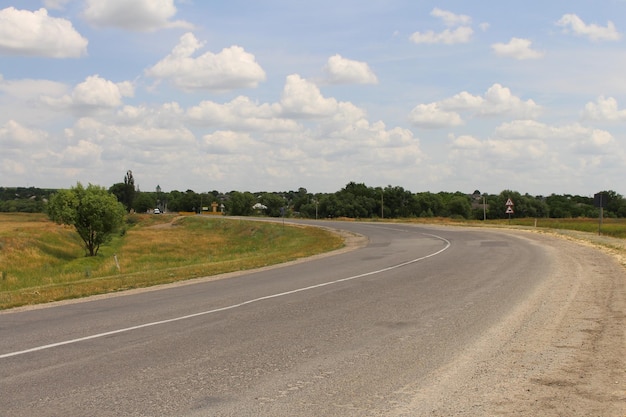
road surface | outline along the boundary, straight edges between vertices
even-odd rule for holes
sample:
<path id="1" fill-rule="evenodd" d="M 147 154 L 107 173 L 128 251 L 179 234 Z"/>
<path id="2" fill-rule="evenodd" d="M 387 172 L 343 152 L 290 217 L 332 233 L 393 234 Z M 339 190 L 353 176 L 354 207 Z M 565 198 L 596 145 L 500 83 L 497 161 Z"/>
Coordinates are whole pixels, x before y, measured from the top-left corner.
<path id="1" fill-rule="evenodd" d="M 327 226 L 342 228 L 367 237 L 365 244 L 355 250 L 281 267 L 146 291 L 0 313 L 0 416 L 408 416 L 495 415 L 560 416 L 587 415 L 626 416 L 626 341 L 625 330 L 626 281 L 623 268 L 612 258 L 592 248 L 548 236 L 523 232 L 416 226 L 398 224 L 322 222 Z"/>

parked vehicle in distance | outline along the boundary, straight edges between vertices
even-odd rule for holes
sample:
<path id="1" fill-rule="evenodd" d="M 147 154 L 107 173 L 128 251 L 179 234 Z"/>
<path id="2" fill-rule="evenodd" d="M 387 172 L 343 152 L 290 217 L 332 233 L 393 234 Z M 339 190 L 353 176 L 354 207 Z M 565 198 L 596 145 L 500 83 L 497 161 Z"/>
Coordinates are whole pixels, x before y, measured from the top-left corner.
<path id="1" fill-rule="evenodd" d="M 153 214 L 161 214 L 161 212 L 159 208 L 155 208 L 153 212 Z"/>

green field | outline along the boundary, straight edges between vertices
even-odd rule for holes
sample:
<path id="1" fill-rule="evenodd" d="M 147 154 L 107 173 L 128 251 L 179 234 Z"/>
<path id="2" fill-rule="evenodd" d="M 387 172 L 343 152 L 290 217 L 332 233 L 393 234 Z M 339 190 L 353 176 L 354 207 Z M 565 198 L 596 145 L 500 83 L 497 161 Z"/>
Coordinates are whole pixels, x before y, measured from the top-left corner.
<path id="1" fill-rule="evenodd" d="M 124 231 L 115 236 L 111 243 L 102 247 L 97 257 L 86 257 L 82 242 L 73 228 L 55 224 L 41 214 L 0 213 L 0 309 L 118 291 L 255 268 L 284 262 L 339 248 L 344 244 L 341 238 L 327 231 L 311 227 L 284 226 L 278 223 L 246 221 L 204 216 L 181 217 L 170 215 L 129 215 Z"/>
<path id="2" fill-rule="evenodd" d="M 549 218 L 529 219 L 513 219 L 509 220 L 488 220 L 485 224 L 519 226 L 543 228 L 561 230 L 573 230 L 591 233 L 600 233 L 604 235 L 619 238 L 626 238 L 626 219 L 612 219 L 614 218 L 603 219 L 601 227 L 599 227 L 599 219 L 580 218 L 572 219 L 553 219 Z"/>
<path id="3" fill-rule="evenodd" d="M 205 216 L 142 215 L 129 216 L 123 231 L 116 235 L 110 244 L 102 246 L 97 257 L 87 257 L 82 242 L 73 228 L 54 224 L 43 214 L 0 213 L 0 309 L 119 291 L 261 267 L 284 262 L 339 248 L 344 244 L 341 238 L 327 231 L 311 227 L 284 226 L 279 223 L 248 221 Z M 555 230 L 572 230 L 598 234 L 598 219 L 523 219 L 476 221 L 453 220 L 440 218 L 394 220 L 397 221 L 436 224 L 451 224 Z M 618 238 L 626 238 L 626 219 L 604 219 L 601 228 L 602 235 Z"/>

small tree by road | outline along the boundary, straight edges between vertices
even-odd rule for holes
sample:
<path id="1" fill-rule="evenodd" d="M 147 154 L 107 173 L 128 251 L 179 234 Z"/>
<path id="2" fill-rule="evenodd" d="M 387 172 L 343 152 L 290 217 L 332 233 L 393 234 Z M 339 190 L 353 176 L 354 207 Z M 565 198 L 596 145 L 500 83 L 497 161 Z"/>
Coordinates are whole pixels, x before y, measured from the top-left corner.
<path id="1" fill-rule="evenodd" d="M 123 224 L 125 213 L 124 206 L 118 202 L 115 196 L 102 187 L 90 184 L 86 188 L 77 182 L 77 185 L 68 190 L 62 190 L 51 196 L 47 209 L 50 219 L 58 223 L 74 226 L 85 245 L 86 250 L 89 256 L 95 256 L 102 244 L 110 241 L 113 233 Z"/>

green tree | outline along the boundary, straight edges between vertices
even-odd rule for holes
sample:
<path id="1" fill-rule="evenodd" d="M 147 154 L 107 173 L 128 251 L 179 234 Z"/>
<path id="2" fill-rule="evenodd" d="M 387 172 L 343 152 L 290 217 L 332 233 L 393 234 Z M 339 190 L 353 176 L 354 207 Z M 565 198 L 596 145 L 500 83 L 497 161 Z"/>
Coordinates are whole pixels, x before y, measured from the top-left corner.
<path id="1" fill-rule="evenodd" d="M 113 233 L 123 224 L 125 213 L 124 206 L 118 202 L 115 196 L 102 187 L 90 184 L 85 188 L 80 182 L 69 190 L 62 190 L 53 195 L 48 204 L 48 215 L 54 222 L 74 226 L 85 245 L 86 250 L 89 256 L 96 256 L 101 245 L 110 241 Z"/>
<path id="2" fill-rule="evenodd" d="M 122 203 L 125 207 L 127 211 L 130 211 L 133 207 L 134 200 L 136 195 L 136 193 L 132 171 L 128 170 L 124 179 L 124 183 L 118 183 L 114 184 L 109 188 L 109 192 L 115 195 L 118 201 Z"/>
<path id="3" fill-rule="evenodd" d="M 267 207 L 266 214 L 270 217 L 279 217 L 283 214 L 281 209 L 286 209 L 287 204 L 285 199 L 281 196 L 277 194 L 273 193 L 265 193 L 260 196 L 259 201 L 262 204 Z"/>
<path id="4" fill-rule="evenodd" d="M 140 192 L 136 194 L 135 200 L 133 206 L 137 213 L 145 213 L 152 209 L 156 207 L 156 198 L 154 194 L 155 193 Z"/>
<path id="5" fill-rule="evenodd" d="M 129 212 L 132 207 L 135 197 L 135 185 L 133 175 L 131 170 L 128 170 L 124 179 L 124 195 L 122 200 L 120 200 L 124 205 Z"/>
<path id="6" fill-rule="evenodd" d="M 470 200 L 467 196 L 463 195 L 455 195 L 450 198 L 447 204 L 447 209 L 451 217 L 461 217 L 467 219 L 471 217 L 471 205 Z"/>
<path id="7" fill-rule="evenodd" d="M 243 192 L 233 191 L 228 194 L 228 198 L 225 203 L 227 213 L 230 215 L 239 216 L 247 216 L 252 215 L 253 211 L 253 207 L 256 202 L 256 197 L 249 192 Z"/>

